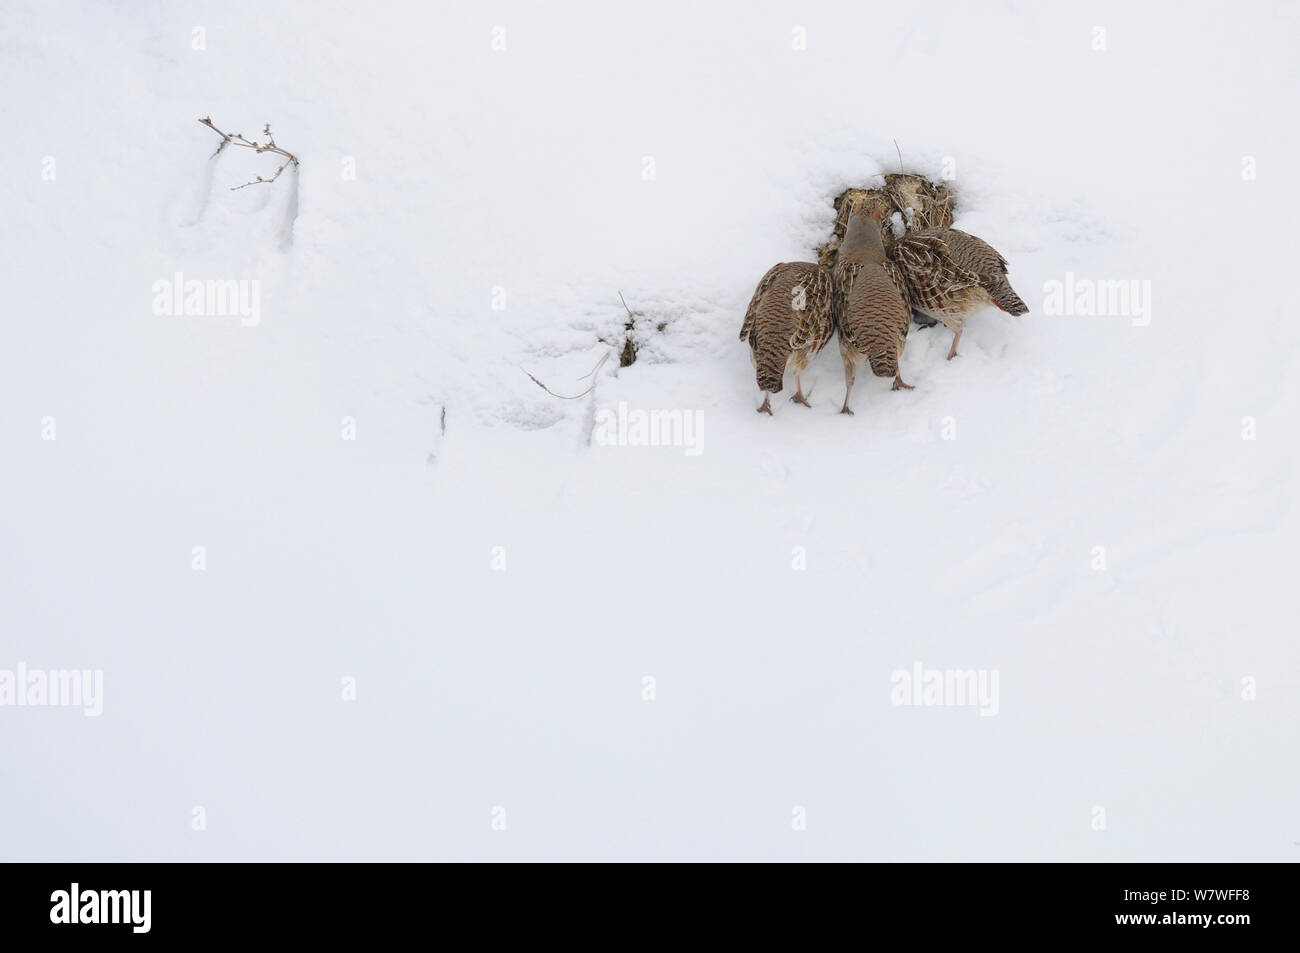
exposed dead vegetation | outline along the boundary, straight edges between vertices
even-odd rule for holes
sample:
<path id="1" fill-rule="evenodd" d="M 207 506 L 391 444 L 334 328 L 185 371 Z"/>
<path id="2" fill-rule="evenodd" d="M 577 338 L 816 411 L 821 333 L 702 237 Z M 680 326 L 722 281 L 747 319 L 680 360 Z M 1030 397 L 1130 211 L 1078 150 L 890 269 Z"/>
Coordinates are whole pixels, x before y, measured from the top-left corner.
<path id="1" fill-rule="evenodd" d="M 837 213 L 831 239 L 816 249 L 818 263 L 829 266 L 834 264 L 837 251 L 846 229 L 850 208 L 854 200 L 862 201 L 868 212 L 880 211 L 882 220 L 887 222 L 895 212 L 901 213 L 909 229 L 929 227 L 949 227 L 953 224 L 954 201 L 952 193 L 945 185 L 935 183 L 919 175 L 908 173 L 886 173 L 884 186 L 864 189 L 848 188 L 833 201 Z M 887 246 L 893 243 L 894 237 L 891 229 L 885 228 L 882 233 Z"/>
<path id="2" fill-rule="evenodd" d="M 230 145 L 252 149 L 257 153 L 271 153 L 284 157 L 287 161 L 282 163 L 268 179 L 258 175 L 250 181 L 230 188 L 236 190 L 259 184 L 269 184 L 275 181 L 289 164 L 296 166 L 300 163 L 297 157 L 275 143 L 269 122 L 264 125 L 263 135 L 267 138 L 265 144 L 254 139 L 250 140 L 239 133 L 228 134 L 217 128 L 209 116 L 197 120 L 221 136 L 222 140 L 210 158 L 214 158 Z"/>

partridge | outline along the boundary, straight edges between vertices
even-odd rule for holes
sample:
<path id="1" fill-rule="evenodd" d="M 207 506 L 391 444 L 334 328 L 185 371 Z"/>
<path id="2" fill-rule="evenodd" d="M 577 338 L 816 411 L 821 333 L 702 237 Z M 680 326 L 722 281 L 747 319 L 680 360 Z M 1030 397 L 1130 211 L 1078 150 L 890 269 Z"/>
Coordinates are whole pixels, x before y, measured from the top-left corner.
<path id="1" fill-rule="evenodd" d="M 875 376 L 894 377 L 893 389 L 912 389 L 900 377 L 899 360 L 905 342 L 911 315 L 906 283 L 896 264 L 886 256 L 882 237 L 879 211 L 867 212 L 859 204 L 851 211 L 844 238 L 839 247 L 833 271 L 835 286 L 835 319 L 845 372 L 846 392 L 841 413 L 850 414 L 849 400 L 858 367 L 866 360 Z"/>
<path id="2" fill-rule="evenodd" d="M 957 353 L 957 347 L 967 318 L 978 309 L 990 304 L 1012 315 L 1022 315 L 1029 310 L 1007 280 L 1007 262 L 997 251 L 981 239 L 954 228 L 931 227 L 908 233 L 893 244 L 889 254 L 905 277 L 913 307 L 921 313 L 938 320 L 955 333 L 948 357 L 950 361 Z"/>
<path id="3" fill-rule="evenodd" d="M 826 343 L 833 332 L 832 299 L 832 279 L 830 269 L 811 262 L 793 262 L 774 265 L 760 281 L 747 310 L 739 337 L 749 343 L 758 387 L 764 394 L 764 400 L 758 411 L 772 415 L 770 396 L 782 390 L 785 371 L 794 371 L 797 390 L 791 400 L 811 407 L 802 391 L 800 376 L 810 360 Z"/>

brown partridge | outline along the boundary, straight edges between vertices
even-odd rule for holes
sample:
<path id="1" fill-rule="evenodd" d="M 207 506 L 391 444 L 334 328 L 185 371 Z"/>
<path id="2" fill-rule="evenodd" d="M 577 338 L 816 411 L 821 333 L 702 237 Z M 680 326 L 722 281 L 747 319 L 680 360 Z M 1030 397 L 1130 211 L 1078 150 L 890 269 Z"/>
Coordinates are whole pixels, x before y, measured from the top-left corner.
<path id="1" fill-rule="evenodd" d="M 875 376 L 894 377 L 893 389 L 912 388 L 901 379 L 899 364 L 911 317 L 906 283 L 896 265 L 886 256 L 882 238 L 879 210 L 869 214 L 860 205 L 851 211 L 844 238 L 839 247 L 833 273 L 835 281 L 835 318 L 845 372 L 846 392 L 841 413 L 850 414 L 849 400 L 858 367 L 866 360 Z"/>
<path id="2" fill-rule="evenodd" d="M 739 337 L 749 343 L 758 387 L 764 394 L 764 400 L 758 411 L 771 415 L 770 395 L 781 392 L 785 371 L 794 371 L 797 391 L 791 399 L 806 406 L 810 406 L 802 391 L 800 376 L 810 360 L 827 342 L 833 332 L 832 303 L 833 305 L 831 269 L 809 262 L 793 262 L 774 265 L 760 281 L 747 310 Z"/>
<path id="3" fill-rule="evenodd" d="M 979 238 L 957 229 L 934 227 L 911 232 L 896 241 L 890 250 L 890 256 L 904 275 L 914 309 L 941 322 L 955 333 L 948 360 L 956 356 L 958 344 L 967 318 L 982 307 L 993 305 L 1013 315 L 1025 314 L 1028 309 L 1007 280 L 1007 262 L 997 251 Z"/>

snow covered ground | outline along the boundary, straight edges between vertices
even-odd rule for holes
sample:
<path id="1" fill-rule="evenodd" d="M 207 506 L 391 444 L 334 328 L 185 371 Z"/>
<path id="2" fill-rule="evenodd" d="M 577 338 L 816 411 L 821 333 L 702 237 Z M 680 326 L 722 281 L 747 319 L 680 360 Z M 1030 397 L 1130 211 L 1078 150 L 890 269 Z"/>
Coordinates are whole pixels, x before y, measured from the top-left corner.
<path id="1" fill-rule="evenodd" d="M 102 715 L 72 707 L 0 706 L 0 859 L 1295 859 L 1300 857 L 1300 657 L 1294 612 L 1299 351 L 1293 233 L 1297 8 L 1281 3 L 1193 4 L 609 4 L 87 3 L 9 0 L 0 10 L 0 190 L 4 211 L 0 668 L 102 670 Z M 860 376 L 851 419 L 837 414 L 844 380 L 834 344 L 810 368 L 812 410 L 779 399 L 765 418 L 738 326 L 756 281 L 773 262 L 808 258 L 830 232 L 833 196 L 896 166 L 895 138 L 909 170 L 953 176 L 960 226 L 998 247 L 1031 314 L 976 316 L 951 363 L 947 330 L 913 328 L 902 363 L 913 392 Z M 259 282 L 257 315 L 156 314 L 154 287 L 182 280 Z M 980 673 L 996 705 L 902 705 L 898 675 L 916 668 Z M 674 410 L 698 426 L 690 446 L 606 446 L 596 437 L 623 411 Z M 1150 295 L 1120 314 L 1049 314 L 1052 282 L 1134 281 Z M 302 162 L 271 185 L 230 189 L 276 167 L 275 157 L 227 147 L 194 120 L 207 115 L 226 132 L 273 132 Z M 625 310 L 637 311 L 638 362 L 619 369 Z"/>

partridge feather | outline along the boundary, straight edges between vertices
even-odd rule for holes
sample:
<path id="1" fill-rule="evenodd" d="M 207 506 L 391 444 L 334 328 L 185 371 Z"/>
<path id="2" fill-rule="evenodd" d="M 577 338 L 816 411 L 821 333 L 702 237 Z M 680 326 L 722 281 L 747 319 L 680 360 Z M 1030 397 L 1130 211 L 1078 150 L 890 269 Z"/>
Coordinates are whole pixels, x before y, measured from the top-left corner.
<path id="1" fill-rule="evenodd" d="M 770 412 L 770 395 L 782 391 L 785 371 L 794 370 L 797 379 L 810 359 L 824 347 L 834 330 L 831 272 L 828 268 L 808 261 L 776 264 L 761 278 L 747 310 L 739 337 L 749 343 L 758 386 L 765 394 L 764 405 L 758 409 Z M 805 402 L 800 384 L 794 399 Z"/>
<path id="2" fill-rule="evenodd" d="M 974 272 L 958 264 L 947 245 L 936 235 L 911 233 L 896 241 L 892 250 L 893 261 L 908 286 L 913 305 L 920 310 L 942 311 L 947 300 L 959 291 L 979 285 L 979 276 Z"/>
<path id="3" fill-rule="evenodd" d="M 906 281 L 900 268 L 886 257 L 878 215 L 870 216 L 860 206 L 851 212 L 844 240 L 839 247 L 833 273 L 835 288 L 834 316 L 845 370 L 846 392 L 842 413 L 850 413 L 849 400 L 858 366 L 866 361 L 876 376 L 895 377 L 895 388 L 907 388 L 900 376 L 899 361 L 910 323 L 911 311 Z"/>
<path id="4" fill-rule="evenodd" d="M 842 348 L 847 347 L 865 356 L 875 375 L 893 377 L 899 373 L 898 362 L 906 337 L 911 314 L 907 299 L 906 286 L 893 263 L 850 262 L 836 266 L 836 317 Z"/>
<path id="5" fill-rule="evenodd" d="M 1007 280 L 1007 262 L 995 249 L 977 237 L 956 229 L 935 227 L 917 230 L 896 241 L 890 250 L 891 257 L 904 275 L 914 307 L 924 314 L 939 320 L 956 333 L 949 358 L 956 354 L 956 346 L 968 316 L 983 306 L 991 304 L 1013 315 L 1025 314 L 1028 309 Z"/>

